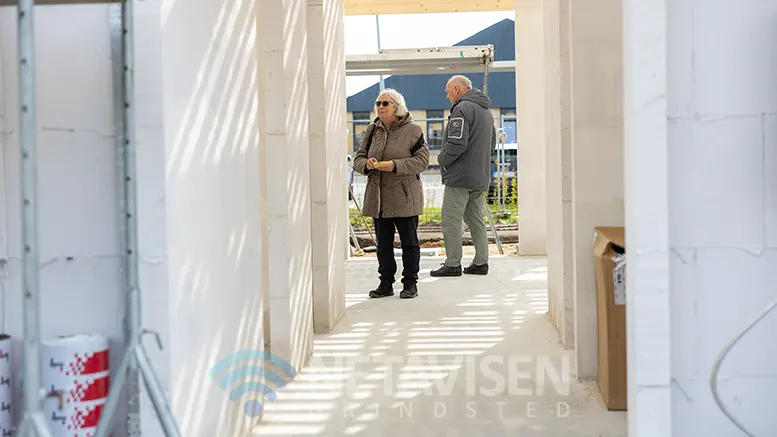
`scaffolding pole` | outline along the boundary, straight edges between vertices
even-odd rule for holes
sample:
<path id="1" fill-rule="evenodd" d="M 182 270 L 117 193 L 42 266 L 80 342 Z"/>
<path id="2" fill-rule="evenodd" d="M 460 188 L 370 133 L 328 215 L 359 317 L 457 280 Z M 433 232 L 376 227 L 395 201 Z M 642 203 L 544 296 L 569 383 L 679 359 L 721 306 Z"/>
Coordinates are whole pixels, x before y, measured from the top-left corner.
<path id="1" fill-rule="evenodd" d="M 37 126 L 35 81 L 36 77 L 35 66 L 36 66 L 34 41 L 34 0 L 18 0 L 18 45 L 20 114 L 21 189 L 23 265 L 24 321 L 24 412 L 20 426 L 20 437 L 51 437 L 52 433 L 46 422 L 43 410 L 43 400 L 48 396 L 42 386 L 41 377 L 40 329 L 38 213 L 37 178 Z"/>
<path id="2" fill-rule="evenodd" d="M 491 229 L 493 233 L 498 250 L 500 255 L 503 255 L 504 253 L 500 238 L 497 231 L 488 203 L 486 196 L 483 196 L 482 200 L 490 225 Z M 483 60 L 484 70 L 484 74 L 483 93 L 488 96 L 488 78 L 490 59 L 484 55 Z"/>
<path id="3" fill-rule="evenodd" d="M 138 267 L 137 218 L 137 181 L 136 154 L 137 148 L 135 118 L 134 59 L 134 0 L 123 0 L 121 4 L 122 44 L 122 76 L 123 118 L 118 140 L 123 146 L 118 149 L 117 160 L 122 181 L 120 190 L 125 198 L 120 199 L 123 218 L 122 222 L 125 269 L 125 286 L 127 290 L 127 307 L 125 319 L 127 337 L 127 346 L 124 356 L 118 369 L 96 430 L 95 437 L 107 437 L 112 433 L 117 408 L 122 390 L 126 385 L 130 390 L 129 396 L 133 408 L 137 408 L 137 385 L 141 377 L 166 437 L 180 437 L 181 433 L 175 420 L 160 383 L 142 343 L 142 337 L 152 332 L 142 329 L 140 309 L 140 293 Z M 132 411 L 133 415 L 128 422 L 128 426 L 133 429 L 136 424 L 133 419 L 137 411 Z M 157 346 L 162 347 L 160 336 L 156 334 Z"/>

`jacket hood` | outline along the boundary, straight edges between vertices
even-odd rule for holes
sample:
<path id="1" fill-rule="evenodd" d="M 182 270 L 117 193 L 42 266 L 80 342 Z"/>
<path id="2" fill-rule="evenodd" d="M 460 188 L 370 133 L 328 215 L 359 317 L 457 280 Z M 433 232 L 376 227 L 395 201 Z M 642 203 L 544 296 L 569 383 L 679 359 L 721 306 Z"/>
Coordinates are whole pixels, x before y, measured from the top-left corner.
<path id="1" fill-rule="evenodd" d="M 492 103 L 491 99 L 480 90 L 475 88 L 473 88 L 460 98 L 460 101 L 468 101 L 477 104 L 482 107 L 486 109 L 490 108 Z"/>

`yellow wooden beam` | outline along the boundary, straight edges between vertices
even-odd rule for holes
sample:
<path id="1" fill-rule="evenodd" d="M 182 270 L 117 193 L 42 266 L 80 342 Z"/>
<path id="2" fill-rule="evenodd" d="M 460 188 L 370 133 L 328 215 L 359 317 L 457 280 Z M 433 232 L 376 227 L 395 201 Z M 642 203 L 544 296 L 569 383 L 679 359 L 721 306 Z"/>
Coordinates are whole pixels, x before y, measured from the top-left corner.
<path id="1" fill-rule="evenodd" d="M 430 13 L 457 12 L 506 11 L 514 10 L 515 0 L 424 0 L 414 2 L 406 0 L 345 0 L 345 15 L 376 15 L 399 14 Z M 120 0 L 35 0 L 37 5 L 97 4 L 104 3 L 115 3 Z M 0 0 L 0 6 L 15 6 L 19 0 Z"/>
<path id="2" fill-rule="evenodd" d="M 345 15 L 376 15 L 399 14 L 429 13 L 460 12 L 503 11 L 509 11 L 514 10 L 515 0 L 422 0 L 418 1 L 398 0 L 345 0 Z"/>
<path id="3" fill-rule="evenodd" d="M 86 4 L 97 4 L 114 3 L 118 3 L 120 0 L 35 0 L 35 5 L 43 6 L 48 5 L 63 5 Z M 18 0 L 0 0 L 0 6 L 18 6 Z"/>

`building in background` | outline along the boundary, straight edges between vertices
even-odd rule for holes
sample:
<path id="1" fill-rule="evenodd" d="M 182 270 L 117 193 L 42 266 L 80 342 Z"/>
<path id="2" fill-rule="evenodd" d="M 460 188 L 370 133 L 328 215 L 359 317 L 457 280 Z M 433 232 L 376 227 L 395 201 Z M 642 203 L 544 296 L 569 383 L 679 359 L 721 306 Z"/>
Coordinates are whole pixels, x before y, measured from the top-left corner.
<path id="1" fill-rule="evenodd" d="M 405 96 L 409 108 L 416 122 L 423 127 L 431 151 L 430 162 L 430 170 L 438 170 L 437 156 L 442 145 L 442 133 L 450 111 L 450 103 L 446 98 L 445 87 L 450 75 L 401 75 L 386 77 L 385 87 L 396 89 Z M 492 110 L 497 126 L 504 128 L 505 135 L 504 144 L 513 144 L 517 143 L 516 124 L 516 82 L 514 73 L 489 73 L 488 94 L 492 101 Z M 348 150 L 354 153 L 363 132 L 376 116 L 375 101 L 380 91 L 379 82 L 347 99 L 349 143 Z M 490 44 L 494 46 L 496 61 L 515 60 L 515 24 L 513 20 L 505 19 L 459 42 L 455 46 L 483 45 Z M 484 78 L 484 73 L 465 74 L 472 80 L 474 87 L 482 89 Z"/>

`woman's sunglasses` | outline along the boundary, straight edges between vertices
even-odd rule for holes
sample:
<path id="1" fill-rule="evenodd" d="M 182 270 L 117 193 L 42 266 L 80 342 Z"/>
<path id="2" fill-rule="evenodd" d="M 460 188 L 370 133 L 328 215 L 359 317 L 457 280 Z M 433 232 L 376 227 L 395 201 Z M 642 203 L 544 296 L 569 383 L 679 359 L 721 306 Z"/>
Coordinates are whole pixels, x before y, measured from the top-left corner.
<path id="1" fill-rule="evenodd" d="M 376 106 L 381 106 L 388 107 L 391 103 L 392 102 L 386 101 L 377 101 L 376 104 Z"/>

